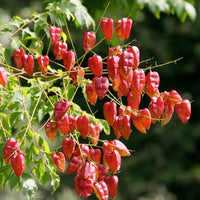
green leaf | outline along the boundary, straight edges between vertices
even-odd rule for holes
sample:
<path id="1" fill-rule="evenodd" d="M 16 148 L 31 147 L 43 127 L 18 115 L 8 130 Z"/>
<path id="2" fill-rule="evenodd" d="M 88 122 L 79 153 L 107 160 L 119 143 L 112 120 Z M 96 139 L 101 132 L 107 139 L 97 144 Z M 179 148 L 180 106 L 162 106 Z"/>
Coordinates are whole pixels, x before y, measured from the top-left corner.
<path id="1" fill-rule="evenodd" d="M 193 5 L 187 2 L 185 2 L 185 9 L 187 13 L 190 18 L 190 19 L 194 21 L 196 18 L 196 11 Z"/>
<path id="2" fill-rule="evenodd" d="M 3 29 L 0 30 L 0 34 L 9 33 L 13 32 L 12 31 L 12 30 L 6 27 L 7 28 L 1 27 Z"/>
<path id="3" fill-rule="evenodd" d="M 38 33 L 42 30 L 46 32 L 48 32 L 49 26 L 47 22 L 47 19 L 48 15 L 46 14 L 41 15 L 36 13 L 34 15 L 35 17 L 39 17 L 35 20 L 34 29 L 35 33 Z"/>
<path id="4" fill-rule="evenodd" d="M 29 142 L 31 142 L 33 140 L 34 134 L 30 129 L 28 129 L 27 134 L 26 136 L 28 137 L 26 137 Z M 24 132 L 26 130 L 26 126 L 25 125 L 22 131 Z M 22 129 L 22 128 L 21 127 L 21 129 Z"/>
<path id="5" fill-rule="evenodd" d="M 4 132 L 9 139 L 12 135 L 11 134 L 11 126 L 9 118 L 6 114 L 0 113 L 0 115 L 2 115 L 1 121 L 2 127 L 4 131 Z"/>
<path id="6" fill-rule="evenodd" d="M 37 37 L 36 33 L 30 30 L 29 27 L 25 27 L 27 28 L 23 28 L 22 31 L 22 36 L 25 36 L 27 34 L 29 36 L 31 36 L 26 38 L 28 39 L 33 39 Z"/>
<path id="7" fill-rule="evenodd" d="M 51 185 L 53 188 L 53 189 L 52 193 L 56 191 L 56 190 L 59 186 L 60 184 L 60 180 L 59 176 L 55 173 L 52 174 L 54 175 L 51 181 Z"/>
<path id="8" fill-rule="evenodd" d="M 34 143 L 31 143 L 29 147 L 26 147 L 25 153 L 26 151 L 25 155 L 26 159 L 26 166 L 29 170 L 30 168 L 30 167 L 33 161 L 33 157 L 35 145 Z"/>
<path id="9" fill-rule="evenodd" d="M 45 171 L 42 176 L 42 181 L 43 185 L 46 185 L 49 180 L 51 179 L 51 175 L 50 171 Z"/>
<path id="10" fill-rule="evenodd" d="M 18 16 L 14 16 L 9 22 L 9 24 L 14 26 L 18 28 L 20 27 L 20 25 L 24 23 L 24 20 Z"/>
<path id="11" fill-rule="evenodd" d="M 50 153 L 49 145 L 48 144 L 45 139 L 40 136 L 39 134 L 35 133 L 36 135 L 37 140 L 40 147 L 40 148 L 43 147 L 44 148 L 44 152 L 46 153 Z"/>
<path id="12" fill-rule="evenodd" d="M 44 110 L 43 108 L 42 108 L 38 110 L 38 120 L 40 123 L 43 119 L 45 115 Z"/>
<path id="13" fill-rule="evenodd" d="M 8 180 L 9 175 L 11 174 L 13 170 L 11 166 L 12 165 L 7 165 L 0 168 L 0 181 L 1 179 L 0 183 L 3 188 L 4 188 L 6 183 Z"/>
<path id="14" fill-rule="evenodd" d="M 18 49 L 20 45 L 18 41 L 17 41 L 15 37 L 13 37 L 10 45 L 11 45 L 11 50 L 13 50 Z"/>
<path id="15" fill-rule="evenodd" d="M 43 175 L 44 171 L 45 173 L 45 167 L 44 162 L 41 158 L 40 161 L 39 159 L 36 165 L 33 169 L 32 171 L 34 175 L 35 175 L 37 179 L 40 179 Z"/>
<path id="16" fill-rule="evenodd" d="M 84 26 L 86 26 L 88 29 L 92 24 L 94 30 L 95 28 L 95 23 L 91 16 L 88 13 L 86 7 L 82 5 L 80 0 L 70 0 L 68 3 L 70 8 L 71 6 L 72 10 L 72 11 L 75 16 L 78 23 L 77 25 Z"/>
<path id="17" fill-rule="evenodd" d="M 182 1 L 177 1 L 177 4 L 175 6 L 176 12 L 178 17 L 183 21 L 184 19 L 184 15 L 185 11 L 184 4 Z"/>
<path id="18" fill-rule="evenodd" d="M 15 187 L 18 187 L 20 183 L 20 179 L 14 175 L 13 175 L 9 177 L 9 183 L 8 184 L 11 190 Z"/>
<path id="19" fill-rule="evenodd" d="M 67 40 L 67 36 L 62 30 L 61 34 L 61 38 L 62 37 L 64 42 L 68 41 Z"/>
<path id="20" fill-rule="evenodd" d="M 103 129 L 106 135 L 110 135 L 110 127 L 107 121 L 103 119 L 99 119 L 100 125 L 101 125 L 101 129 Z"/>
<path id="21" fill-rule="evenodd" d="M 4 162 L 3 157 L 3 153 L 1 153 L 0 156 L 0 166 L 2 166 Z M 0 143 L 0 149 L 3 150 L 5 145 L 4 143 Z M 0 137 L 0 139 L 1 139 L 1 138 Z"/>
<path id="22" fill-rule="evenodd" d="M 32 103 L 32 101 L 31 94 L 28 94 L 25 101 L 27 111 L 29 112 L 27 113 L 31 113 Z"/>
<path id="23" fill-rule="evenodd" d="M 69 84 L 67 88 L 67 93 L 68 101 L 71 101 L 73 96 L 74 96 L 74 93 L 76 89 L 76 87 L 71 84 Z"/>
<path id="24" fill-rule="evenodd" d="M 24 115 L 23 111 L 19 110 L 21 111 L 15 111 L 10 113 L 9 116 L 11 123 L 12 121 L 12 127 L 13 125 L 16 129 L 17 127 L 19 124 L 19 122 L 25 121 L 24 120 Z"/>
<path id="25" fill-rule="evenodd" d="M 22 108 L 23 108 L 22 103 L 18 101 L 12 101 L 8 102 L 6 109 L 11 110 L 13 111 L 18 110 Z"/>

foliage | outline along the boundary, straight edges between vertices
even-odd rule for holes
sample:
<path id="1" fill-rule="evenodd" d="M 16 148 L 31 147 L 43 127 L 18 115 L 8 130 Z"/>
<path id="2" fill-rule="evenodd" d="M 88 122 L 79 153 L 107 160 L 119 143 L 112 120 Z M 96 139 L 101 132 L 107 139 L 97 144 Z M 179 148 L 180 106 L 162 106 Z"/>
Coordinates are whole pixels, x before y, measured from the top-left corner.
<path id="1" fill-rule="evenodd" d="M 116 16 L 122 13 L 122 9 L 123 11 L 123 15 L 131 16 L 129 15 L 131 15 L 138 20 L 141 20 L 137 18 L 141 16 L 140 15 L 138 15 L 140 9 L 148 8 L 158 20 L 163 12 L 169 15 L 175 15 L 183 22 L 185 21 L 188 16 L 191 20 L 195 20 L 196 16 L 196 11 L 194 6 L 195 2 L 194 0 L 125 0 L 122 2 L 119 0 L 114 1 L 116 2 L 110 1 L 111 7 L 109 12 L 113 15 L 111 16 Z M 99 10 L 103 11 L 105 7 L 108 2 L 107 0 L 102 0 L 100 4 L 100 1 L 98 0 L 94 2 L 95 6 Z M 89 11 L 91 10 L 92 12 L 93 8 L 91 6 L 90 1 L 83 1 L 86 6 L 88 7 Z M 97 13 L 99 12 L 94 12 Z"/>
<path id="2" fill-rule="evenodd" d="M 1 113 L 0 128 L 1 149 L 3 149 L 5 139 L 10 138 L 14 136 L 21 144 L 21 148 L 25 148 L 26 162 L 27 172 L 22 175 L 20 179 L 12 175 L 13 174 L 11 166 L 6 166 L 1 155 L 0 160 L 1 168 L 0 172 L 1 182 L 3 188 L 7 182 L 11 189 L 15 188 L 21 188 L 28 199 L 33 199 L 37 185 L 35 178 L 37 178 L 41 185 L 46 185 L 50 180 L 54 192 L 59 185 L 59 177 L 56 173 L 55 167 L 51 163 L 49 145 L 40 133 L 42 127 L 44 127 L 45 120 L 52 116 L 54 106 L 60 96 L 61 97 L 71 101 L 74 96 L 74 88 L 71 84 L 68 88 L 69 80 L 63 77 L 67 76 L 60 70 L 57 76 L 57 71 L 50 69 L 53 73 L 52 77 L 48 77 L 48 82 L 39 74 L 34 78 L 28 78 L 22 70 L 14 67 L 11 65 L 12 56 L 15 49 L 22 47 L 26 50 L 33 53 L 36 58 L 45 51 L 44 47 L 45 41 L 40 41 L 41 35 L 49 37 L 49 18 L 55 24 L 63 25 L 67 23 L 66 20 L 73 20 L 77 26 L 86 26 L 87 28 L 92 25 L 94 28 L 94 21 L 87 12 L 86 8 L 81 5 L 80 1 L 63 1 L 59 2 L 49 3 L 47 7 L 47 12 L 40 14 L 34 12 L 31 19 L 23 19 L 18 16 L 13 17 L 8 24 L 1 28 L 1 34 L 9 33 L 9 37 L 1 45 L 0 54 L 1 64 L 7 68 L 8 78 L 8 84 L 7 88 L 1 87 L 1 96 L 2 100 L 0 109 Z M 63 80 L 63 88 L 54 86 L 59 80 Z M 75 109 L 77 113 L 82 111 L 77 105 Z M 38 122 L 42 123 L 41 129 L 36 127 Z M 61 37 L 66 40 L 64 32 Z M 108 132 L 107 127 L 104 131 Z M 49 96 L 50 92 L 54 94 Z M 49 112 L 49 116 L 45 115 Z"/>

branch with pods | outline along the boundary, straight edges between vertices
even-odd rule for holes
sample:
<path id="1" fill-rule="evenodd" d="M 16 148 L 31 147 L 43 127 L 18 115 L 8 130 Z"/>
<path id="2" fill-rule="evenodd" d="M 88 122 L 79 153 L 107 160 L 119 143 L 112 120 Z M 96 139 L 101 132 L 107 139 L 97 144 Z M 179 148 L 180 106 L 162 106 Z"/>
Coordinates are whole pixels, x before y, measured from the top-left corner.
<path id="1" fill-rule="evenodd" d="M 29 117 L 28 127 L 22 137 L 19 141 L 13 137 L 8 138 L 3 148 L 3 158 L 6 165 L 11 166 L 16 176 L 20 179 L 26 170 L 26 159 L 32 159 L 27 155 L 31 149 L 23 151 L 24 146 L 22 145 L 29 134 L 28 129 L 32 130 L 32 136 L 35 138 L 37 146 L 33 148 L 40 150 L 37 155 L 41 154 L 44 165 L 44 174 L 39 175 L 33 170 L 34 175 L 38 178 L 44 180 L 45 169 L 52 171 L 56 169 L 63 173 L 71 174 L 75 174 L 74 185 L 77 195 L 87 199 L 94 192 L 99 200 L 106 200 L 110 197 L 115 198 L 117 193 L 118 181 L 117 173 L 120 171 L 122 157 L 131 156 L 130 150 L 120 140 L 120 138 L 129 139 L 133 127 L 142 133 L 147 133 L 152 124 L 159 123 L 164 126 L 171 120 L 174 111 L 182 123 L 187 123 L 191 115 L 191 104 L 189 100 L 183 99 L 178 92 L 174 90 L 161 92 L 159 89 L 160 79 L 158 72 L 153 70 L 153 67 L 149 69 L 140 67 L 140 49 L 136 46 L 131 45 L 110 47 L 108 50 L 108 56 L 104 58 L 94 52 L 94 48 L 98 45 L 96 32 L 89 31 L 84 33 L 82 46 L 85 54 L 78 59 L 75 48 L 69 49 L 67 43 L 63 38 L 64 33 L 62 27 L 58 25 L 49 25 L 48 33 L 52 49 L 53 57 L 47 54 L 38 55 L 33 52 L 27 52 L 27 48 L 22 47 L 14 50 L 13 55 L 13 60 L 16 66 L 9 68 L 7 72 L 5 67 L 0 67 L 0 84 L 6 88 L 10 78 L 26 79 L 31 82 L 33 88 L 39 88 L 39 94 L 35 100 L 36 104 Z M 111 41 L 115 30 L 119 40 L 124 40 L 130 37 L 132 25 L 132 19 L 128 18 L 124 18 L 117 20 L 115 24 L 113 18 L 103 18 L 100 23 L 101 30 L 105 40 Z M 62 137 L 62 142 L 56 150 L 52 151 L 41 148 L 45 143 L 43 139 L 35 132 L 32 124 L 35 113 L 40 104 L 42 98 L 44 99 L 43 106 L 47 108 L 44 115 L 49 117 L 42 126 L 50 142 L 54 142 L 57 137 Z M 97 119 L 93 113 L 87 113 L 79 107 L 73 101 L 78 88 L 82 88 L 84 95 L 81 97 L 86 100 L 88 107 L 96 105 L 97 101 L 102 101 L 107 97 L 111 100 L 104 102 L 102 110 L 105 119 Z M 104 132 L 109 133 L 111 129 L 115 135 L 115 139 L 111 140 L 101 140 L 100 135 Z M 149 97 L 149 105 L 145 108 L 140 107 L 141 100 L 145 94 Z M 63 83 L 60 90 L 55 90 L 53 83 L 60 79 Z M 50 67 L 50 63 L 57 63 L 62 68 L 57 70 Z M 81 65 L 89 52 L 94 54 L 87 59 L 87 66 Z M 121 98 L 126 99 L 126 104 L 122 104 Z M 24 103 L 24 108 L 28 110 L 26 102 Z M 92 79 L 87 78 L 88 74 L 92 75 Z M 29 139 L 29 143 L 31 143 L 33 138 Z M 80 139 L 85 142 L 80 144 Z M 29 172 L 31 167 L 27 166 Z M 68 34 L 70 35 L 67 25 Z"/>

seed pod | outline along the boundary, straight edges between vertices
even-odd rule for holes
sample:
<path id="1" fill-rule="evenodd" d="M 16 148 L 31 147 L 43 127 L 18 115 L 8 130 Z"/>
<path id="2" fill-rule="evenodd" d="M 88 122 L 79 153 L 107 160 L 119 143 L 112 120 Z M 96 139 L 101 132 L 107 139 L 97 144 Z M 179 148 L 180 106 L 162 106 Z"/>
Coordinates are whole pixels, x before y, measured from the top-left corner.
<path id="1" fill-rule="evenodd" d="M 70 71 L 73 67 L 75 63 L 75 55 L 73 51 L 71 50 L 69 51 L 65 51 L 63 55 L 63 62 L 65 67 L 65 71 Z"/>
<path id="2" fill-rule="evenodd" d="M 114 122 L 117 115 L 117 106 L 115 102 L 105 102 L 103 108 L 103 113 L 106 120 L 110 126 L 112 126 Z"/>
<path id="3" fill-rule="evenodd" d="M 103 76 L 102 75 L 103 67 L 102 61 L 102 57 L 98 55 L 94 55 L 94 56 L 89 58 L 88 61 L 88 65 L 91 71 L 94 75 L 94 76 L 99 77 Z"/>
<path id="4" fill-rule="evenodd" d="M 85 52 L 90 51 L 93 47 L 96 41 L 96 36 L 94 32 L 87 32 L 84 34 L 83 43 L 83 48 Z"/>
<path id="5" fill-rule="evenodd" d="M 132 26 L 132 19 L 128 18 L 123 18 L 119 20 L 116 23 L 115 28 L 116 26 L 116 31 L 117 35 L 120 40 L 128 39 L 129 37 Z"/>
<path id="6" fill-rule="evenodd" d="M 49 31 L 52 42 L 54 44 L 59 41 L 61 34 L 61 28 L 57 26 L 50 26 L 50 27 Z"/>
<path id="7" fill-rule="evenodd" d="M 17 150 L 11 158 L 11 164 L 15 174 L 17 177 L 21 177 L 22 174 L 25 168 L 25 156 L 23 151 L 21 150 Z"/>
<path id="8" fill-rule="evenodd" d="M 33 76 L 34 68 L 34 59 L 33 55 L 29 54 L 27 55 L 25 54 L 22 58 L 22 64 L 24 68 L 24 69 L 29 76 Z"/>
<path id="9" fill-rule="evenodd" d="M 103 34 L 108 41 L 110 41 L 112 38 L 114 29 L 113 26 L 113 19 L 111 18 L 107 19 L 109 18 L 103 18 L 101 21 L 101 29 Z"/>
<path id="10" fill-rule="evenodd" d="M 49 64 L 49 57 L 46 55 L 42 56 L 39 56 L 37 60 L 40 71 L 44 74 L 46 74 L 48 72 L 48 68 L 47 68 Z"/>
<path id="11" fill-rule="evenodd" d="M 22 67 L 22 58 L 25 54 L 25 52 L 22 48 L 20 49 L 15 49 L 13 54 L 14 60 L 15 63 L 18 68 Z"/>
<path id="12" fill-rule="evenodd" d="M 99 77 L 101 78 L 95 77 L 94 82 L 96 92 L 100 100 L 104 98 L 105 97 L 107 92 L 109 88 L 109 81 L 107 77 Z"/>

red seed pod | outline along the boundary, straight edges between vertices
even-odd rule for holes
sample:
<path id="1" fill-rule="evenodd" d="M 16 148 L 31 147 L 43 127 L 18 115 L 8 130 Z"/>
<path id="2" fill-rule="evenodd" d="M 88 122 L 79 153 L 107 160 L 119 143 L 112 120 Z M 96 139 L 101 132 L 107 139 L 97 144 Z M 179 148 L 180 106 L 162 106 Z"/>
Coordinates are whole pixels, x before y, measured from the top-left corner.
<path id="1" fill-rule="evenodd" d="M 118 115 L 117 124 L 118 128 L 122 136 L 127 140 L 129 138 L 131 131 L 131 125 L 130 116 L 126 115 L 124 116 L 120 115 L 119 117 Z"/>
<path id="2" fill-rule="evenodd" d="M 13 54 L 14 60 L 15 63 L 18 68 L 22 67 L 22 58 L 25 54 L 25 52 L 22 48 L 20 49 L 15 49 Z"/>
<path id="3" fill-rule="evenodd" d="M 57 127 L 58 127 L 62 135 L 68 135 L 69 133 L 69 119 L 68 115 L 65 115 L 62 119 L 56 122 L 57 123 Z"/>
<path id="4" fill-rule="evenodd" d="M 101 181 L 94 184 L 94 191 L 98 199 L 99 200 L 108 200 L 109 196 L 108 188 L 106 183 L 103 181 Z"/>
<path id="5" fill-rule="evenodd" d="M 79 116 L 77 120 L 77 127 L 83 139 L 85 139 L 88 135 L 89 134 L 90 122 L 89 118 L 86 116 Z"/>
<path id="6" fill-rule="evenodd" d="M 129 37 L 132 26 L 132 19 L 128 18 L 123 18 L 119 20 L 118 20 L 115 25 L 117 35 L 120 40 L 128 39 Z"/>
<path id="7" fill-rule="evenodd" d="M 4 67 L 0 67 L 0 84 L 5 87 L 7 86 L 7 73 Z"/>
<path id="8" fill-rule="evenodd" d="M 167 124 L 170 120 L 172 116 L 174 111 L 174 107 L 170 104 L 169 103 L 164 101 L 164 109 L 161 119 L 161 126 L 163 126 Z"/>
<path id="9" fill-rule="evenodd" d="M 105 179 L 105 181 L 108 187 L 109 195 L 111 198 L 115 198 L 116 197 L 118 185 L 119 181 L 117 176 L 115 175 L 111 175 L 113 176 L 107 176 Z"/>
<path id="10" fill-rule="evenodd" d="M 103 34 L 108 41 L 110 41 L 112 38 L 114 30 L 113 25 L 113 19 L 111 18 L 103 18 L 101 21 L 101 29 Z"/>
<path id="11" fill-rule="evenodd" d="M 109 56 L 107 59 L 107 68 L 109 80 L 112 82 L 118 78 L 119 78 L 119 57 L 115 55 L 111 55 L 113 56 Z"/>
<path id="12" fill-rule="evenodd" d="M 57 126 L 56 122 L 55 122 L 51 120 L 50 120 L 46 123 L 45 128 L 45 130 L 46 134 L 50 141 L 54 141 L 56 139 L 57 135 Z"/>
<path id="13" fill-rule="evenodd" d="M 22 64 L 24 68 L 24 69 L 29 76 L 33 76 L 34 68 L 34 59 L 33 55 L 29 54 L 27 55 L 25 54 L 22 58 Z"/>
<path id="14" fill-rule="evenodd" d="M 90 149 L 89 152 L 89 160 L 90 160 L 96 164 L 100 164 L 101 163 L 102 153 L 100 149 L 96 148 L 97 149 Z"/>
<path id="15" fill-rule="evenodd" d="M 4 161 L 8 164 L 10 163 L 12 154 L 18 149 L 19 149 L 20 145 L 20 143 L 13 138 L 9 138 L 11 139 L 8 139 L 4 147 L 3 156 Z"/>
<path id="16" fill-rule="evenodd" d="M 141 133 L 146 133 L 146 129 L 147 130 L 150 128 L 151 124 L 151 116 L 150 111 L 146 108 L 141 110 L 140 110 L 136 113 L 132 114 L 131 117 L 133 124 Z"/>
<path id="17" fill-rule="evenodd" d="M 98 180 L 97 179 L 98 169 L 96 165 L 92 162 L 86 162 L 85 165 L 81 171 L 81 174 L 84 179 L 92 179 L 94 181 Z"/>
<path id="18" fill-rule="evenodd" d="M 116 146 L 115 146 L 109 141 L 105 141 L 103 144 L 103 154 L 105 155 L 109 153 L 114 151 L 115 149 L 116 151 Z"/>
<path id="19" fill-rule="evenodd" d="M 158 90 L 160 82 L 160 78 L 158 72 L 155 71 L 151 71 L 147 74 L 146 79 L 147 86 L 146 90 L 147 94 L 151 97 L 158 93 Z"/>
<path id="20" fill-rule="evenodd" d="M 182 98 L 179 93 L 175 90 L 171 90 L 169 93 L 170 95 L 170 99 L 168 99 L 169 103 L 173 106 L 175 107 L 176 103 L 177 103 L 182 101 Z"/>
<path id="21" fill-rule="evenodd" d="M 175 111 L 180 120 L 184 123 L 187 123 L 190 118 L 191 114 L 191 104 L 189 100 L 182 100 L 181 102 L 177 102 L 175 106 Z"/>
<path id="22" fill-rule="evenodd" d="M 62 118 L 68 110 L 70 107 L 70 103 L 69 101 L 59 100 L 56 104 L 54 110 L 54 117 L 55 121 L 58 121 L 62 119 Z"/>
<path id="23" fill-rule="evenodd" d="M 82 177 L 81 172 L 78 172 L 75 177 L 74 184 L 75 189 L 78 196 L 80 196 L 81 195 L 79 189 L 80 185 L 79 187 Z"/>
<path id="24" fill-rule="evenodd" d="M 133 67 L 135 69 L 139 67 L 140 59 L 140 51 L 138 47 L 137 46 L 134 46 L 127 48 L 127 51 L 133 53 L 134 58 Z"/>
<path id="25" fill-rule="evenodd" d="M 118 139 L 122 136 L 118 128 L 117 124 L 118 116 L 115 118 L 115 120 L 112 126 L 114 133 L 116 137 L 116 139 Z"/>
<path id="26" fill-rule="evenodd" d="M 163 113 L 164 109 L 164 101 L 162 97 L 152 97 L 151 102 L 149 104 L 149 110 L 151 114 L 151 121 L 152 123 L 156 123 L 157 119 L 159 119 Z"/>
<path id="27" fill-rule="evenodd" d="M 132 71 L 134 61 L 134 57 L 132 53 L 127 51 L 125 51 L 121 54 L 119 62 L 119 70 L 120 76 L 123 76 L 125 78 L 129 77 L 129 73 L 132 73 L 133 69 Z M 132 82 L 132 79 L 131 80 Z"/>
<path id="28" fill-rule="evenodd" d="M 85 52 L 90 51 L 93 47 L 96 41 L 96 36 L 94 32 L 87 32 L 84 34 L 83 43 L 83 48 Z"/>
<path id="29" fill-rule="evenodd" d="M 128 73 L 126 77 L 120 74 L 119 73 L 120 77 L 121 85 L 122 85 L 127 88 L 127 91 L 129 91 L 131 87 L 132 83 L 133 75 L 133 70 L 131 69 Z"/>
<path id="30" fill-rule="evenodd" d="M 68 132 L 71 133 L 77 128 L 77 117 L 76 116 L 68 115 L 69 121 L 69 128 Z"/>
<path id="31" fill-rule="evenodd" d="M 108 168 L 105 166 L 101 164 L 97 164 L 98 170 L 98 182 L 99 182 L 105 179 L 108 172 Z"/>
<path id="32" fill-rule="evenodd" d="M 63 63 L 65 67 L 65 71 L 69 71 L 73 68 L 76 61 L 75 60 L 75 53 L 71 50 L 69 51 L 65 51 L 63 55 Z"/>
<path id="33" fill-rule="evenodd" d="M 90 104 L 95 105 L 97 101 L 97 96 L 98 98 L 95 88 L 95 86 L 92 82 L 91 84 L 87 84 L 86 87 L 86 92 L 88 100 L 90 103 Z"/>
<path id="34" fill-rule="evenodd" d="M 121 84 L 121 82 L 119 74 L 118 75 L 115 79 L 114 79 L 112 83 L 112 87 L 114 91 L 118 91 Z"/>
<path id="35" fill-rule="evenodd" d="M 50 26 L 49 30 L 51 39 L 53 44 L 54 44 L 59 41 L 61 34 L 61 28 L 57 26 Z"/>
<path id="36" fill-rule="evenodd" d="M 98 142 L 100 134 L 101 128 L 100 130 L 100 125 L 97 123 L 91 123 L 89 129 L 89 135 L 93 144 L 96 145 L 98 144 Z"/>
<path id="37" fill-rule="evenodd" d="M 94 180 L 90 179 L 85 179 L 82 177 L 82 173 L 80 172 L 81 173 L 77 173 L 75 177 L 74 185 L 76 192 L 78 196 L 82 196 L 84 199 L 90 196 L 93 192 L 93 190 Z"/>
<path id="38" fill-rule="evenodd" d="M 72 157 L 72 158 L 69 163 L 66 173 L 68 174 L 77 173 L 80 171 L 84 164 L 82 158 L 80 157 L 81 158 L 76 157 Z"/>
<path id="39" fill-rule="evenodd" d="M 53 164 L 57 167 L 56 168 L 62 172 L 66 171 L 65 170 L 66 163 L 64 154 L 62 152 L 58 152 L 56 153 L 52 153 L 51 156 Z"/>
<path id="40" fill-rule="evenodd" d="M 46 55 L 42 56 L 39 56 L 37 60 L 40 71 L 44 74 L 46 74 L 48 72 L 48 68 L 47 68 L 49 64 L 49 57 Z"/>
<path id="41" fill-rule="evenodd" d="M 128 72 L 130 73 L 126 76 L 128 77 L 125 77 L 120 74 L 120 83 L 117 93 L 118 97 L 127 96 L 131 87 L 133 75 L 133 71 L 132 69 Z"/>
<path id="42" fill-rule="evenodd" d="M 108 166 L 112 173 L 115 173 L 120 170 L 121 164 L 121 157 L 118 151 L 117 150 L 113 150 L 112 152 L 106 154 L 106 161 L 108 165 Z"/>
<path id="43" fill-rule="evenodd" d="M 64 52 L 66 52 L 68 48 L 67 43 L 63 42 L 59 41 L 61 42 L 58 42 L 54 43 L 53 48 L 53 53 L 57 60 L 62 60 L 64 55 Z"/>
<path id="44" fill-rule="evenodd" d="M 102 75 L 103 67 L 102 61 L 102 57 L 98 55 L 94 55 L 94 56 L 89 58 L 88 61 L 88 65 L 91 71 L 94 75 L 94 76 L 99 77 L 103 76 Z"/>
<path id="45" fill-rule="evenodd" d="M 94 80 L 95 89 L 98 96 L 100 100 L 104 98 L 105 97 L 107 92 L 109 88 L 109 81 L 107 77 L 100 77 L 99 79 L 97 76 Z"/>
<path id="46" fill-rule="evenodd" d="M 62 147 L 63 151 L 64 154 L 67 159 L 70 159 L 75 149 L 76 143 L 76 141 L 74 139 L 64 138 L 62 143 Z"/>
<path id="47" fill-rule="evenodd" d="M 143 91 L 145 87 L 146 79 L 145 73 L 144 70 L 140 69 L 137 69 L 133 70 L 133 76 L 131 89 L 132 91 L 136 91 L 137 93 L 142 94 Z"/>
<path id="48" fill-rule="evenodd" d="M 140 109 L 139 108 L 139 107 L 141 100 L 141 95 L 139 93 L 130 91 L 128 94 L 127 99 L 127 103 L 129 107 L 130 105 L 131 109 L 136 110 Z"/>
<path id="49" fill-rule="evenodd" d="M 112 126 L 114 122 L 117 115 L 117 106 L 115 102 L 105 102 L 103 108 L 103 113 L 106 120 L 110 126 Z"/>
<path id="50" fill-rule="evenodd" d="M 130 153 L 130 152 L 124 144 L 120 141 L 116 139 L 113 140 L 108 142 L 112 145 L 113 145 L 113 149 L 114 147 L 119 153 L 121 157 L 124 157 L 132 155 Z"/>
<path id="51" fill-rule="evenodd" d="M 75 87 L 76 86 L 81 83 L 84 77 L 85 73 L 84 68 L 83 68 L 79 66 L 74 66 L 71 70 L 70 75 L 71 80 L 72 78 L 72 83 Z"/>
<path id="52" fill-rule="evenodd" d="M 121 47 L 122 46 L 115 46 L 117 47 L 113 47 L 109 48 L 108 55 L 109 56 L 115 55 L 116 56 L 120 57 L 123 51 Z"/>
<path id="53" fill-rule="evenodd" d="M 11 164 L 15 174 L 17 177 L 21 177 L 22 174 L 25 168 L 25 156 L 23 151 L 21 150 L 17 150 L 11 158 Z"/>

